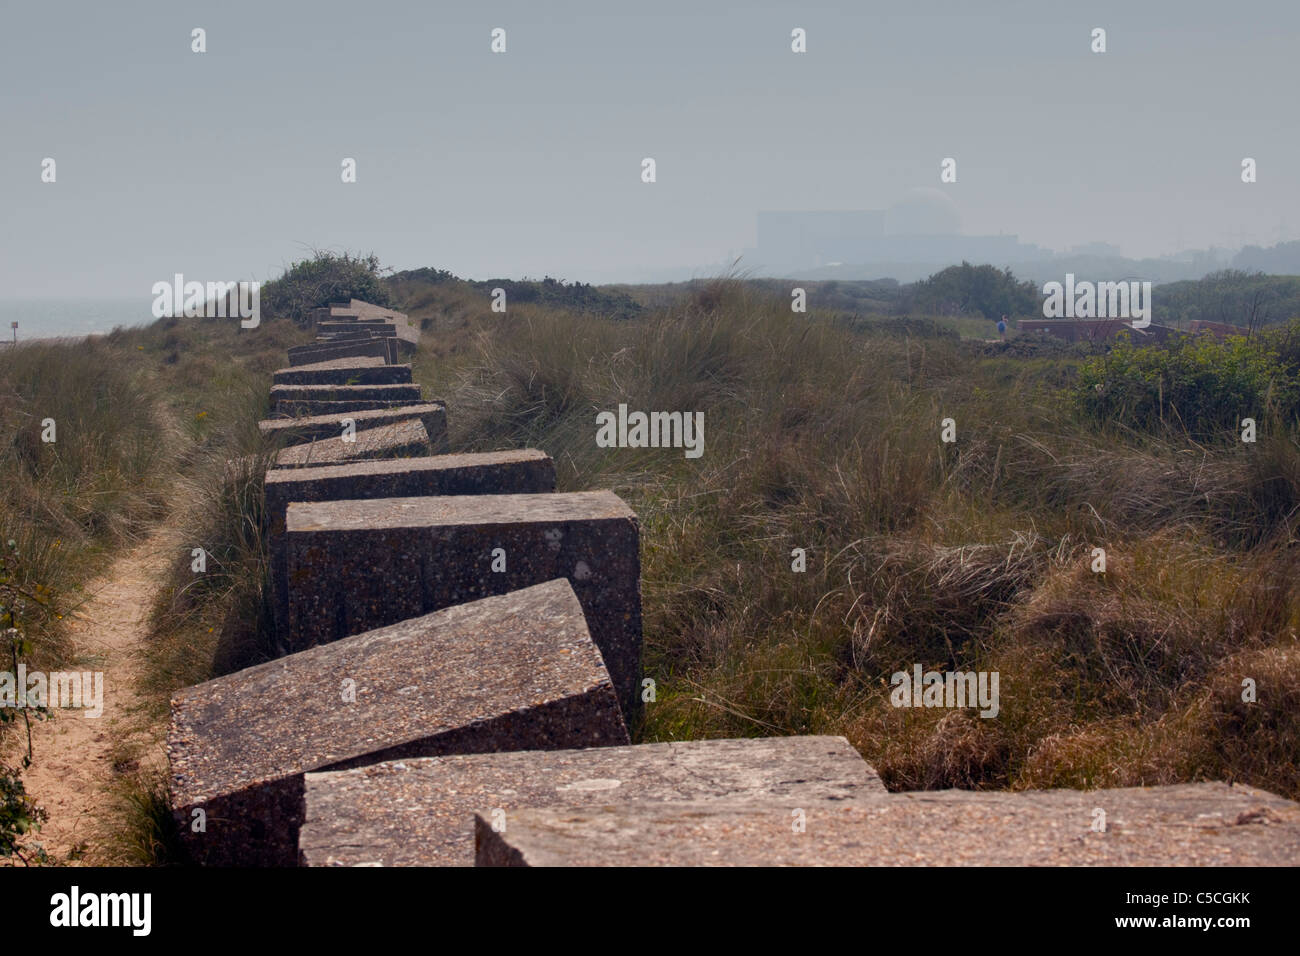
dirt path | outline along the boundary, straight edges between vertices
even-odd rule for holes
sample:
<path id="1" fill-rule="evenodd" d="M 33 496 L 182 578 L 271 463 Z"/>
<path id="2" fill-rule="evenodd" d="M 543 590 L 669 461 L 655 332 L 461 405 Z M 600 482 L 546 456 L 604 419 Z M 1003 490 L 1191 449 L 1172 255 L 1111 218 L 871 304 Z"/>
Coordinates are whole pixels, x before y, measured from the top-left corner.
<path id="1" fill-rule="evenodd" d="M 106 573 L 86 586 L 87 601 L 78 608 L 68 630 L 73 650 L 65 670 L 102 672 L 103 713 L 94 719 L 75 709 L 54 710 L 50 720 L 32 722 L 33 764 L 22 774 L 27 793 L 50 815 L 38 835 L 52 862 L 91 865 L 123 862 L 112 838 L 121 797 L 117 789 L 123 774 L 162 766 L 166 761 L 162 744 L 166 724 L 147 713 L 137 692 L 149 610 L 179 546 L 176 529 L 163 525 L 113 561 Z M 21 728 L 11 735 L 12 743 L 26 742 Z"/>

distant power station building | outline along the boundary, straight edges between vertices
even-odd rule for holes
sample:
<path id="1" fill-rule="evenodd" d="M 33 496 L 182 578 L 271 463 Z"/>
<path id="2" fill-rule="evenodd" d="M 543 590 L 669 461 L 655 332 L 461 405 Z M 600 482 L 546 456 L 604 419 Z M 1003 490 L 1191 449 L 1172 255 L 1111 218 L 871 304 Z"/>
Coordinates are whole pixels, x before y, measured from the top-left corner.
<path id="1" fill-rule="evenodd" d="M 962 261 L 1003 263 L 1050 257 L 1049 251 L 1020 243 L 1017 236 L 966 236 L 961 234 L 961 218 L 952 199 L 938 189 L 918 189 L 885 210 L 760 212 L 757 221 L 757 248 L 749 252 L 757 266 L 769 273 L 838 265 L 860 265 L 876 263 L 956 264 Z"/>

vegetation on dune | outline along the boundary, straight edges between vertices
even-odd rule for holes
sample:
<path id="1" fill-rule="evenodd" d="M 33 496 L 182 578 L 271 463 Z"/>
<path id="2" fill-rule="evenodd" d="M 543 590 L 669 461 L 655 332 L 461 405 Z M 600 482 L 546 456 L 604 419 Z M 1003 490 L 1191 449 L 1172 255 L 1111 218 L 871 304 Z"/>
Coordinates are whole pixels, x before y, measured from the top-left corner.
<path id="1" fill-rule="evenodd" d="M 1256 409 L 1260 439 L 1244 445 L 1234 429 L 1192 442 L 1176 415 L 1152 421 L 1117 408 L 1099 416 L 1076 401 L 1083 380 L 1077 348 L 1028 358 L 990 358 L 939 330 L 791 315 L 787 300 L 728 280 L 625 324 L 524 306 L 495 317 L 482 306 L 453 354 L 418 371 L 450 405 L 454 445 L 481 449 L 533 445 L 555 456 L 563 489 L 612 487 L 632 504 L 642 520 L 647 673 L 659 687 L 640 734 L 648 739 L 811 733 L 844 733 L 894 788 L 1105 786 L 1231 777 L 1297 796 L 1300 720 L 1286 703 L 1300 671 L 1294 519 L 1300 503 L 1300 450 L 1293 422 L 1268 403 Z M 595 414 L 623 403 L 642 410 L 703 410 L 707 452 L 694 462 L 672 449 L 601 449 L 594 442 Z M 890 676 L 917 663 L 936 670 L 995 670 L 1001 674 L 1001 714 L 992 720 L 968 710 L 894 708 L 888 698 Z M 1231 369 L 1238 346 L 1196 342 L 1189 353 Z M 1248 677 L 1270 698 L 1250 705 L 1239 698 Z M 957 442 L 940 442 L 941 420 L 955 419 Z M 794 548 L 807 550 L 807 571 L 791 571 Z M 1091 570 L 1098 546 L 1109 556 L 1105 574 Z M 1230 389 L 1206 402 L 1232 403 Z"/>
<path id="2" fill-rule="evenodd" d="M 14 669 L 14 653 L 31 670 L 52 671 L 72 663 L 63 625 L 83 604 L 82 585 L 106 569 L 115 552 L 137 541 L 152 524 L 177 508 L 192 546 L 211 548 L 214 574 L 198 586 L 219 590 L 229 554 L 204 526 L 205 503 L 219 497 L 227 459 L 260 441 L 256 428 L 259 408 L 264 411 L 268 373 L 283 364 L 285 347 L 304 341 L 305 334 L 287 323 L 266 321 L 256 330 L 241 330 L 237 321 L 167 318 L 148 326 L 68 343 L 32 343 L 0 350 L 0 482 L 6 493 L 0 516 L 0 629 L 15 628 L 5 644 L 0 670 Z M 0 774 L 0 857 L 16 851 L 37 862 L 41 813 L 21 787 L 22 757 Z M 212 646 L 162 620 L 150 653 L 189 661 L 185 676 L 210 670 Z M 174 594 L 195 585 L 188 546 L 177 552 Z M 164 675 L 149 688 L 161 709 L 177 684 Z M 10 720 L 0 730 L 6 750 L 26 751 L 12 733 L 23 722 Z M 129 798 L 136 781 L 122 780 Z"/>
<path id="3" fill-rule="evenodd" d="M 1206 336 L 1179 338 L 1160 348 L 1134 346 L 1125 336 L 1106 352 L 1083 362 L 1078 381 L 1078 400 L 1085 411 L 1099 421 L 1120 421 L 1148 431 L 1170 424 L 1196 438 L 1211 438 L 1240 430 L 1243 418 L 1274 418 L 1294 426 L 1300 413 L 1300 319 L 1288 326 L 1247 337 L 1231 337 L 1221 344 Z"/>
<path id="4" fill-rule="evenodd" d="M 388 287 L 383 282 L 383 270 L 376 256 L 315 250 L 313 257 L 291 264 L 281 276 L 261 286 L 260 302 L 263 313 L 267 318 L 287 318 L 299 322 L 305 321 L 311 310 L 336 302 L 346 302 L 354 298 L 381 306 L 390 306 Z"/>
<path id="5" fill-rule="evenodd" d="M 1016 317 L 1034 316 L 1041 313 L 1041 297 L 1037 288 L 1032 282 L 1017 280 L 1009 269 L 1000 270 L 990 265 L 975 265 L 963 262 L 906 287 L 901 295 L 904 309 L 922 314 L 953 315 L 979 315 L 996 322 L 1001 316 Z"/>
<path id="6" fill-rule="evenodd" d="M 1184 328 L 1194 320 L 1206 321 L 1234 325 L 1252 331 L 1288 321 L 1300 315 L 1300 276 L 1253 273 L 1237 269 L 1228 269 L 1209 274 L 1198 280 L 1187 280 L 1160 285 L 1153 288 L 1154 307 L 1161 323 Z"/>
<path id="7" fill-rule="evenodd" d="M 962 262 L 915 283 L 900 283 L 892 279 L 864 280 L 826 280 L 745 278 L 750 286 L 776 297 L 788 297 L 793 285 L 805 289 L 810 309 L 856 316 L 909 316 L 939 320 L 967 337 L 988 338 L 994 335 L 992 324 L 1003 314 L 1013 319 L 1042 317 L 1043 293 L 1031 282 L 1018 279 L 1006 269 Z M 1197 320 L 1235 325 L 1254 332 L 1300 317 L 1300 277 L 1229 269 L 1211 273 L 1200 279 L 1157 284 L 1152 291 L 1155 323 L 1184 329 Z M 663 308 L 708 286 L 709 279 L 682 283 L 612 286 L 648 308 Z"/>
<path id="8" fill-rule="evenodd" d="M 448 295 L 460 294 L 490 298 L 498 288 L 504 292 L 507 307 L 519 304 L 541 305 L 586 314 L 593 314 L 616 319 L 628 319 L 640 313 L 641 305 L 629 295 L 615 288 L 598 287 L 580 282 L 568 282 L 547 276 L 540 280 L 522 279 L 467 280 L 458 278 L 449 272 L 426 267 L 396 273 L 388 280 L 394 296 L 406 303 L 405 307 L 413 316 L 424 307 L 445 302 Z"/>
<path id="9" fill-rule="evenodd" d="M 433 269 L 384 278 L 380 294 L 342 286 L 383 272 L 372 259 L 318 257 L 295 276 L 315 276 L 285 300 L 304 310 L 337 297 L 385 301 L 425 327 L 413 377 L 448 405 L 454 450 L 540 447 L 555 458 L 561 490 L 613 488 L 641 517 L 646 674 L 657 683 L 637 738 L 655 740 L 807 733 L 844 734 L 894 789 L 1117 786 L 1228 778 L 1300 797 L 1300 584 L 1295 522 L 1300 509 L 1299 367 L 1292 328 L 1220 344 L 1205 339 L 1141 348 L 1128 343 L 989 349 L 950 316 L 858 313 L 810 300 L 810 314 L 791 314 L 788 289 L 735 278 L 668 290 L 612 290 L 638 299 L 636 317 L 509 295 L 506 314 L 492 313 L 488 291 Z M 268 460 L 255 423 L 265 414 L 270 373 L 309 332 L 269 318 L 255 331 L 212 320 L 168 319 L 77 346 L 29 346 L 0 354 L 0 467 L 8 490 L 0 539 L 17 543 L 0 579 L 0 603 L 15 607 L 13 585 L 47 600 L 23 606 L 32 659 L 59 660 L 59 614 L 76 605 L 76 587 L 177 499 L 183 540 L 206 549 L 209 572 L 197 577 L 183 548 L 152 610 L 146 693 L 161 715 L 171 691 L 270 656 L 260 482 Z M 595 416 L 623 403 L 633 410 L 704 412 L 704 456 L 688 460 L 681 449 L 598 448 Z M 927 670 L 997 671 L 1001 712 L 892 706 L 890 676 L 919 664 Z M 124 786 L 129 852 L 146 862 L 169 858 L 165 783 L 141 778 Z M 58 445 L 40 443 L 39 422 L 58 420 Z M 11 818 L 37 822 L 11 787 Z M 1257 442 L 1240 441 L 1242 417 L 1256 418 Z M 954 420 L 956 442 L 940 440 L 944 419 Z M 1106 571 L 1094 571 L 1097 547 L 1106 550 Z"/>
<path id="10" fill-rule="evenodd" d="M 132 336 L 118 335 L 74 345 L 37 343 L 0 350 L 0 482 L 6 495 L 0 518 L 0 630 L 4 635 L 1 670 L 16 671 L 20 662 L 35 672 L 56 669 L 69 654 L 62 621 L 77 611 L 80 601 L 79 585 L 99 570 L 105 552 L 129 540 L 141 524 L 160 514 L 165 504 L 160 477 L 172 460 L 170 424 L 157 415 L 139 349 L 128 343 Z M 14 731 L 24 738 L 27 722 L 47 716 L 45 708 L 16 710 L 0 708 L 0 728 L 7 749 L 16 748 L 15 765 L 0 767 L 0 857 L 13 855 L 26 862 L 45 860 L 36 834 L 44 813 L 25 792 L 19 772 L 34 758 L 25 740 L 8 737 Z"/>

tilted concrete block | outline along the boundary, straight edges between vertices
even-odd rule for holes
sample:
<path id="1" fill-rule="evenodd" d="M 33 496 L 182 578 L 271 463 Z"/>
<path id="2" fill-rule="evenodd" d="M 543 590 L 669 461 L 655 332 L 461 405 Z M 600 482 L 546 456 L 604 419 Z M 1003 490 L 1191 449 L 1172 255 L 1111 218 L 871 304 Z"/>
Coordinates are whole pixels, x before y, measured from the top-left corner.
<path id="1" fill-rule="evenodd" d="M 331 465 L 363 460 L 417 457 L 428 455 L 434 450 L 424 425 L 419 419 L 409 419 L 390 425 L 369 429 L 356 433 L 355 441 L 345 442 L 340 436 L 286 447 L 276 454 L 275 465 L 281 468 L 298 468 Z M 445 436 L 439 444 L 445 443 Z"/>
<path id="2" fill-rule="evenodd" d="M 351 770 L 309 774 L 305 779 L 305 821 L 299 836 L 300 862 L 305 865 L 461 866 L 474 864 L 474 813 L 487 807 L 495 825 L 508 827 L 516 809 L 605 805 L 617 802 L 734 799 L 768 800 L 803 807 L 883 795 L 886 791 L 877 774 L 842 737 L 810 736 L 661 743 L 571 751 L 532 751 L 387 762 Z"/>
<path id="3" fill-rule="evenodd" d="M 293 400 L 281 400 L 271 410 L 272 417 L 289 419 L 322 416 L 342 416 L 350 412 L 398 408 L 411 404 L 410 399 L 397 399 L 391 400 L 360 398 L 335 401 Z"/>
<path id="4" fill-rule="evenodd" d="M 390 365 L 383 357 L 373 356 L 338 359 L 291 368 L 277 370 L 273 376 L 273 385 L 333 385 L 337 386 L 360 385 L 408 384 L 412 382 L 411 365 Z"/>
<path id="5" fill-rule="evenodd" d="M 548 455 L 535 449 L 523 450 L 356 462 L 344 465 L 307 468 L 278 468 L 267 471 L 264 483 L 265 505 L 277 628 L 282 631 L 287 627 L 288 588 L 284 546 L 285 518 L 289 502 L 315 502 L 441 495 L 544 493 L 555 491 L 555 465 Z"/>
<path id="6" fill-rule="evenodd" d="M 343 502 L 291 503 L 287 509 L 285 549 L 289 592 L 287 646 L 294 650 L 334 640 L 390 622 L 492 594 L 499 594 L 561 576 L 569 578 L 585 610 L 592 635 L 604 655 L 626 713 L 636 714 L 640 703 L 641 610 L 639 582 L 639 529 L 635 514 L 613 492 L 417 497 Z"/>
<path id="7" fill-rule="evenodd" d="M 333 321 L 320 323 L 317 327 L 321 334 L 332 334 L 336 333 L 355 334 L 371 337 L 395 337 L 397 333 L 397 326 L 389 322 L 371 322 L 367 323 L 359 322 Z"/>
<path id="8" fill-rule="evenodd" d="M 446 433 L 446 408 L 442 402 L 424 402 L 414 405 L 287 419 L 269 419 L 259 422 L 259 430 L 264 437 L 299 443 L 319 440 L 342 435 L 349 422 L 355 434 L 369 429 L 390 425 L 402 420 L 419 419 L 434 442 Z"/>
<path id="9" fill-rule="evenodd" d="M 407 384 L 337 386 L 325 385 L 273 385 L 269 393 L 272 411 L 282 402 L 312 401 L 317 402 L 361 400 L 390 400 L 401 401 L 405 404 L 417 404 L 422 400 L 420 385 L 413 383 Z"/>
<path id="10" fill-rule="evenodd" d="M 390 364 L 396 364 L 389 360 L 391 350 L 385 339 L 371 338 L 362 341 L 333 344 L 316 344 L 288 349 L 290 366 L 295 367 L 343 358 L 358 357 L 380 357 Z"/>
<path id="11" fill-rule="evenodd" d="M 356 767 L 377 761 L 458 753 L 561 749 L 627 744 L 628 737 L 607 672 L 587 630 L 581 608 L 566 581 L 558 580 L 509 594 L 453 607 L 231 674 L 181 691 L 174 696 L 167 743 L 173 810 L 187 854 L 195 862 L 222 865 L 295 865 L 298 834 L 303 815 L 303 775 L 310 771 Z"/>
<path id="12" fill-rule="evenodd" d="M 482 807 L 475 817 L 478 865 L 605 866 L 913 866 L 1130 866 L 1293 865 L 1300 856 L 1300 804 L 1248 786 L 1206 783 L 1146 788 L 1004 792 L 950 790 L 897 793 L 855 803 L 803 806 L 794 801 L 611 804 L 574 809 L 527 809 L 510 814 L 505 832 L 493 830 L 491 807 Z"/>

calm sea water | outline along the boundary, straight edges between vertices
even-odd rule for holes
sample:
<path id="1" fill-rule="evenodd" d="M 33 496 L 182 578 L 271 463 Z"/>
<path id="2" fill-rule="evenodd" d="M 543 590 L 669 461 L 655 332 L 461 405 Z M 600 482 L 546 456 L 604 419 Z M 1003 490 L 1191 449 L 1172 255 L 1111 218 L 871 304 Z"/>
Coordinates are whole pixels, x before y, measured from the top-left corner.
<path id="1" fill-rule="evenodd" d="M 144 325 L 155 321 L 151 313 L 152 300 L 147 298 L 122 300 L 106 299 L 82 299 L 0 300 L 0 342 L 11 342 L 15 338 L 11 322 L 18 321 L 17 341 L 56 337 L 77 337 L 98 333 L 106 333 L 118 326 Z"/>

